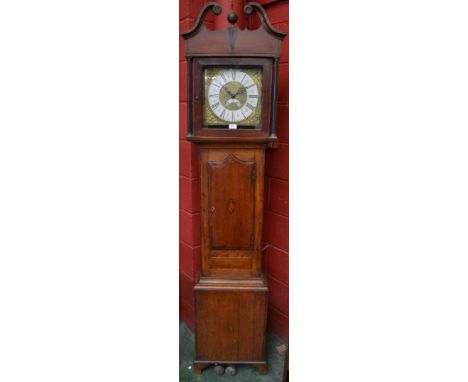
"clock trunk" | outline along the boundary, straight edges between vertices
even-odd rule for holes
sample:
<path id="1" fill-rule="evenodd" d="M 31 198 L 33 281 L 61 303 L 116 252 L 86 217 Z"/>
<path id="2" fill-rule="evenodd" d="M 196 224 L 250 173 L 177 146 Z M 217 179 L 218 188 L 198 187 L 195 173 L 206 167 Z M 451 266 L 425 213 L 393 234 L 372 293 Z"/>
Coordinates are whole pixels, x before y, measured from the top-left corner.
<path id="1" fill-rule="evenodd" d="M 264 162 L 264 146 L 258 145 L 224 144 L 210 145 L 202 144 L 199 150 L 201 182 L 202 234 L 202 267 L 203 275 L 210 276 L 243 277 L 258 277 L 261 272 L 261 245 L 263 214 Z"/>

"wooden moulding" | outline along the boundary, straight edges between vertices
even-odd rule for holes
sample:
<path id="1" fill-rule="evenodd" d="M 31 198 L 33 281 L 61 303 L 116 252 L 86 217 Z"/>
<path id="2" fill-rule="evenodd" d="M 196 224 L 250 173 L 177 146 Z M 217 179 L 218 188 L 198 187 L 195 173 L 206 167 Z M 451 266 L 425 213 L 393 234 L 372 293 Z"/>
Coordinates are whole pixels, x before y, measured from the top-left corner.
<path id="1" fill-rule="evenodd" d="M 248 137 L 248 142 L 244 137 L 234 136 L 220 137 L 212 136 L 208 137 L 190 136 L 186 140 L 196 143 L 206 143 L 213 147 L 213 144 L 218 144 L 215 146 L 224 147 L 229 146 L 233 148 L 248 147 L 256 148 L 254 147 L 262 148 L 267 147 L 264 145 L 270 145 L 277 139 L 273 137 Z M 241 142 L 244 146 L 240 146 Z"/>
<path id="2" fill-rule="evenodd" d="M 278 58 L 281 53 L 281 45 L 286 33 L 279 31 L 272 27 L 264 10 L 259 3 L 252 2 L 247 4 L 244 8 L 244 13 L 250 15 L 255 10 L 260 18 L 261 22 L 261 26 L 256 30 L 242 29 L 232 27 L 222 30 L 210 30 L 205 27 L 204 22 L 207 13 L 212 9 L 216 16 L 222 12 L 221 7 L 216 3 L 212 2 L 205 5 L 201 11 L 197 20 L 192 28 L 181 34 L 185 41 L 185 53 L 186 57 L 200 56 L 222 56 L 267 57 Z"/>
<path id="3" fill-rule="evenodd" d="M 194 290 L 247 290 L 253 291 L 264 292 L 268 291 L 267 284 L 263 276 L 257 278 L 243 279 L 232 279 L 209 277 L 201 277 L 196 285 L 195 284 Z"/>

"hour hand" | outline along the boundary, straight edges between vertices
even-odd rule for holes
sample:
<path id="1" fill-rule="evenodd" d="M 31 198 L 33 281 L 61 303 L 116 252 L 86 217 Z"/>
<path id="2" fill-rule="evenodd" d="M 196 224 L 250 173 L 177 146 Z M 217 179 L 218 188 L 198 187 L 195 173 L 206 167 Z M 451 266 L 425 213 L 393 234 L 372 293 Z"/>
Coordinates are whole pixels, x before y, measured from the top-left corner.
<path id="1" fill-rule="evenodd" d="M 231 98 L 235 98 L 235 94 L 234 96 L 227 88 L 224 88 L 224 89 L 228 94 Z"/>

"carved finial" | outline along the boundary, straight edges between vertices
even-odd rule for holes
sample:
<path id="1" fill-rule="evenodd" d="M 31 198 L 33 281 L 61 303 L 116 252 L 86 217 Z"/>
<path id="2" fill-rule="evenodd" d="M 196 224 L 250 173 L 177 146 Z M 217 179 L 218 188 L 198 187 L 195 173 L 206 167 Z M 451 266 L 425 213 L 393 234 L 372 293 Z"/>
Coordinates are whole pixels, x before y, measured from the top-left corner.
<path id="1" fill-rule="evenodd" d="M 211 10 L 216 15 L 220 15 L 222 12 L 222 7 L 218 4 L 214 2 L 210 2 L 203 7 L 200 12 L 198 18 L 191 29 L 181 33 L 182 37 L 185 39 L 187 39 L 194 35 L 203 25 L 206 14 Z"/>
<path id="2" fill-rule="evenodd" d="M 237 22 L 238 18 L 237 14 L 232 10 L 231 10 L 227 17 L 227 19 L 229 22 L 229 23 L 233 24 Z"/>
<path id="3" fill-rule="evenodd" d="M 218 4 L 217 4 L 213 6 L 213 12 L 217 15 L 221 14 L 222 11 L 222 7 Z"/>
<path id="4" fill-rule="evenodd" d="M 265 30 L 269 33 L 273 35 L 282 39 L 286 36 L 286 33 L 275 29 L 271 24 L 263 7 L 259 4 L 255 2 L 250 2 L 244 6 L 244 13 L 249 16 L 249 15 L 253 14 L 254 10 L 256 11 Z"/>
<path id="5" fill-rule="evenodd" d="M 231 0 L 231 10 L 228 15 L 227 18 L 228 22 L 233 25 L 234 24 L 237 22 L 238 18 L 237 14 L 235 13 L 234 8 L 233 0 Z"/>

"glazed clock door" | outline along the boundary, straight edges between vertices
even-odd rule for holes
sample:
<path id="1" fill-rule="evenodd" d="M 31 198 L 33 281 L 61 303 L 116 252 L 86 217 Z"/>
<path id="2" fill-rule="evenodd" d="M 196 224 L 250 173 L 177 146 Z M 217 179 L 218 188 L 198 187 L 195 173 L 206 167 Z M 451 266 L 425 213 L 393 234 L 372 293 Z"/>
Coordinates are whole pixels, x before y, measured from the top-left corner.
<path id="1" fill-rule="evenodd" d="M 238 128 L 258 128 L 260 124 L 261 97 L 262 83 L 262 72 L 260 68 L 254 69 L 212 68 L 208 68 L 204 70 L 204 84 L 205 88 L 204 97 L 204 122 L 207 127 L 221 127 L 229 124 Z"/>
<path id="2" fill-rule="evenodd" d="M 259 261 L 261 230 L 262 210 L 261 200 L 263 200 L 263 175 L 258 173 L 263 171 L 264 150 L 248 149 L 228 150 L 224 149 L 212 150 L 201 150 L 202 174 L 202 208 L 204 212 L 202 220 L 202 244 L 204 257 L 204 267 L 203 271 L 205 275 L 219 275 L 224 274 L 250 276 L 254 276 L 259 273 Z"/>

